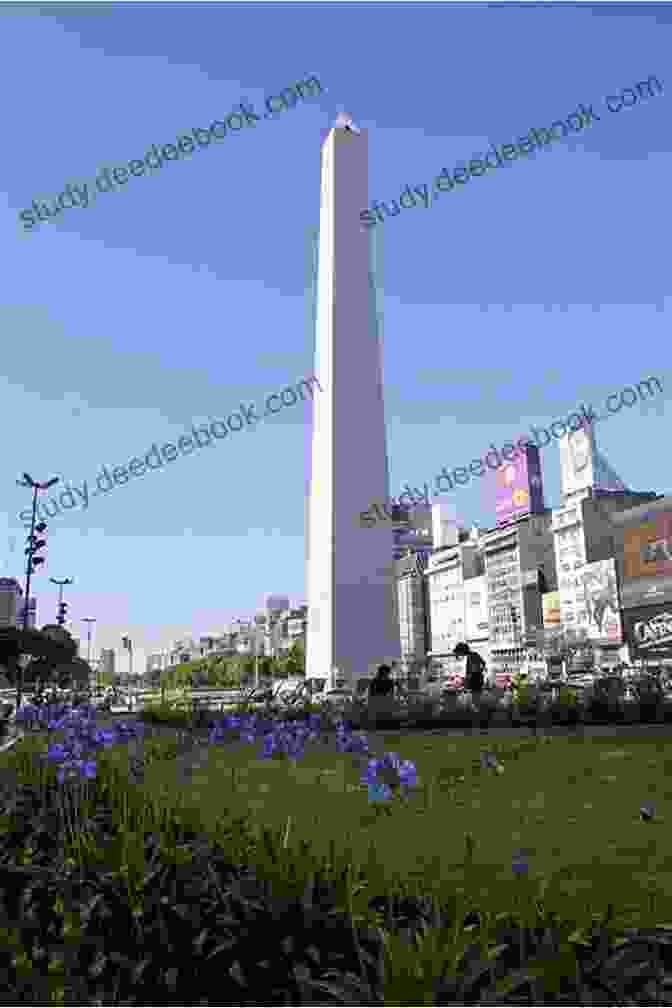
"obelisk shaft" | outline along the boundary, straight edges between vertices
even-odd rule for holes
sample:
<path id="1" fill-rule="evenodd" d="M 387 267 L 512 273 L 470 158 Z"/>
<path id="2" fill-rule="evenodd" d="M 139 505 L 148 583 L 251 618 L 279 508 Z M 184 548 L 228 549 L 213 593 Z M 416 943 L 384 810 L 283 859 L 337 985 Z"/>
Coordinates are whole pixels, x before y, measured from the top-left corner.
<path id="1" fill-rule="evenodd" d="M 308 597 L 307 676 L 329 676 L 335 666 L 348 683 L 371 673 L 372 663 L 399 657 L 400 645 L 394 593 L 392 527 L 387 523 L 364 526 L 358 516 L 373 502 L 389 498 L 380 344 L 373 295 L 369 233 L 360 226 L 359 211 L 368 204 L 367 132 L 338 128 L 331 130 L 322 147 L 321 196 L 317 301 L 315 374 L 322 390 L 314 398 L 311 481 L 308 511 L 307 590 Z"/>

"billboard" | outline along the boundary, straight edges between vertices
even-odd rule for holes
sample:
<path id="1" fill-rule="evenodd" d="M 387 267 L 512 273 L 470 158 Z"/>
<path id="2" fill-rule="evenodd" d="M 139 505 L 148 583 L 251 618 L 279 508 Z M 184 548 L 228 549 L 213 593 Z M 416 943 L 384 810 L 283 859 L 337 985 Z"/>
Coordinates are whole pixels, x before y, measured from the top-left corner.
<path id="1" fill-rule="evenodd" d="M 646 520 L 633 527 L 624 527 L 623 532 L 623 574 L 622 599 L 624 607 L 630 608 L 651 604 L 672 602 L 672 511 L 667 510 L 654 513 Z"/>
<path id="2" fill-rule="evenodd" d="M 588 620 L 586 627 L 589 640 L 616 643 L 622 643 L 622 626 L 619 608 L 615 560 L 611 558 L 586 564 L 581 571 L 581 578 L 583 583 Z"/>
<path id="3" fill-rule="evenodd" d="M 551 627 L 558 627 L 561 622 L 560 591 L 553 591 L 542 594 L 542 601 L 543 622 L 544 628 Z"/>
<path id="4" fill-rule="evenodd" d="M 562 436 L 559 440 L 561 472 L 561 489 L 563 496 L 587 489 L 597 489 L 623 492 L 626 488 L 624 483 L 597 449 L 593 425 L 587 424 Z"/>
<path id="5" fill-rule="evenodd" d="M 495 471 L 495 502 L 496 524 L 502 525 L 528 513 L 538 513 L 544 510 L 543 489 L 539 450 L 536 446 L 529 444 L 523 449 L 518 449 L 516 457 Z"/>
<path id="6" fill-rule="evenodd" d="M 575 431 L 571 431 L 559 439 L 561 476 L 561 489 L 563 496 L 594 486 L 594 458 L 596 447 L 592 425 L 586 428 L 582 427 Z"/>
<path id="7" fill-rule="evenodd" d="M 644 660 L 650 657 L 672 659 L 672 604 L 659 604 L 633 608 L 623 613 L 625 636 L 635 659 Z"/>

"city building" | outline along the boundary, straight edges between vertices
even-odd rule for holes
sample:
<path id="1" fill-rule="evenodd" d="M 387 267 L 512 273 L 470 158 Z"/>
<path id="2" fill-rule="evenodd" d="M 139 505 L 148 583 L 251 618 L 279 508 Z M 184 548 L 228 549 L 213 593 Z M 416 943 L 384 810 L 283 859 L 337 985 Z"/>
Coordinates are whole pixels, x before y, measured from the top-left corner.
<path id="1" fill-rule="evenodd" d="M 672 496 L 656 497 L 655 501 L 611 515 L 619 581 L 624 635 L 630 662 L 640 666 L 672 667 Z"/>
<path id="2" fill-rule="evenodd" d="M 553 510 L 552 528 L 553 532 L 558 598 L 551 600 L 547 610 L 559 614 L 559 628 L 583 642 L 583 647 L 576 651 L 573 660 L 575 666 L 589 668 L 611 668 L 627 658 L 627 646 L 624 641 L 618 586 L 619 543 L 613 523 L 616 515 L 655 500 L 658 496 L 654 492 L 639 493 L 629 490 L 597 447 L 594 425 L 568 432 L 560 439 L 561 493 L 562 505 Z"/>
<path id="3" fill-rule="evenodd" d="M 454 658 L 453 652 L 457 644 L 467 640 L 467 622 L 465 596 L 465 584 L 483 575 L 483 562 L 481 536 L 478 529 L 466 530 L 451 522 L 445 521 L 440 508 L 436 504 L 433 513 L 434 534 L 439 542 L 429 557 L 425 574 L 429 607 L 430 648 L 427 655 L 430 660 L 429 671 L 451 679 L 459 677 L 463 674 L 464 660 Z"/>
<path id="4" fill-rule="evenodd" d="M 18 615 L 21 609 L 23 592 L 19 583 L 14 577 L 2 577 L 0 580 L 0 627 L 16 627 L 18 624 Z"/>
<path id="5" fill-rule="evenodd" d="M 408 555 L 409 550 L 414 553 L 418 551 L 430 553 L 434 542 L 431 508 L 421 507 L 407 507 L 394 504 L 391 509 L 391 519 L 393 539 L 393 558 L 397 560 Z"/>
<path id="6" fill-rule="evenodd" d="M 393 537 L 393 551 L 401 657 L 399 671 L 401 678 L 418 683 L 426 671 L 427 655 L 429 648 L 429 605 L 427 583 L 424 575 L 432 549 L 433 542 L 431 509 L 393 504 L 390 512 Z"/>
<path id="7" fill-rule="evenodd" d="M 192 638 L 179 639 L 174 642 L 169 654 L 169 665 L 171 666 L 196 660 L 200 656 L 200 648 Z"/>
<path id="8" fill-rule="evenodd" d="M 617 492 L 588 487 L 572 494 L 564 505 L 553 510 L 552 526 L 558 584 L 558 599 L 555 609 L 559 611 L 559 625 L 564 630 L 574 631 L 584 642 L 583 652 L 577 650 L 575 664 L 580 667 L 613 667 L 626 659 L 618 589 L 618 559 L 619 545 L 614 526 L 615 516 L 657 498 L 654 493 Z M 595 599 L 600 596 L 610 600 L 608 605 L 595 605 Z"/>
<path id="9" fill-rule="evenodd" d="M 287 637 L 291 645 L 297 641 L 301 641 L 305 642 L 307 626 L 308 607 L 305 603 L 298 607 L 288 610 L 287 617 Z"/>
<path id="10" fill-rule="evenodd" d="M 168 652 L 163 651 L 149 654 L 146 659 L 146 676 L 150 681 L 169 666 L 169 656 Z"/>
<path id="11" fill-rule="evenodd" d="M 381 661 L 399 659 L 400 649 L 395 597 L 392 529 L 382 521 L 373 528 L 362 523 L 359 516 L 372 501 L 389 499 L 389 486 L 379 329 L 380 309 L 374 251 L 376 238 L 360 226 L 359 212 L 368 202 L 368 143 L 366 131 L 352 128 L 342 116 L 323 141 L 321 153 L 321 195 L 317 266 L 308 295 L 315 308 L 315 374 L 319 388 L 313 399 L 311 467 L 307 507 L 306 578 L 309 610 L 306 656 L 308 678 L 342 678 L 352 684 L 375 669 Z"/>
<path id="12" fill-rule="evenodd" d="M 556 587 L 555 561 L 551 510 L 540 513 L 529 513 L 513 519 L 509 524 L 486 530 L 483 535 L 483 553 L 487 591 L 490 678 L 497 684 L 504 684 L 512 676 L 520 672 L 531 651 L 536 652 L 539 645 L 539 629 L 543 627 L 542 595 L 546 590 L 554 591 Z"/>
<path id="13" fill-rule="evenodd" d="M 470 648 L 479 654 L 486 663 L 488 671 L 488 678 L 492 685 L 496 683 L 495 674 L 491 667 L 488 607 L 488 586 L 486 574 L 466 578 L 463 583 L 464 591 L 465 614 L 464 621 L 466 641 Z"/>
<path id="14" fill-rule="evenodd" d="M 421 681 L 426 671 L 427 657 L 430 636 L 428 588 L 425 573 L 429 559 L 430 551 L 426 549 L 408 549 L 405 555 L 395 558 L 395 574 L 398 597 L 399 629 L 401 654 L 400 672 L 403 678 Z"/>

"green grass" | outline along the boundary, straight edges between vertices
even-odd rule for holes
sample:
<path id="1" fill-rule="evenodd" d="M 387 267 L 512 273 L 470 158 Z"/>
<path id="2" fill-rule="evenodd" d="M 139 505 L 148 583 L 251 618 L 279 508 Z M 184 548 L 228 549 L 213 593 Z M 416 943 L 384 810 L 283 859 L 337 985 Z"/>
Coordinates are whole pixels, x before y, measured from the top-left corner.
<path id="1" fill-rule="evenodd" d="M 356 863 L 371 865 L 370 848 L 375 851 L 376 871 L 391 882 L 429 876 L 440 886 L 461 888 L 493 913 L 510 910 L 522 883 L 511 874 L 511 853 L 518 846 L 529 849 L 529 877 L 544 881 L 547 905 L 571 920 L 587 912 L 603 912 L 610 902 L 634 926 L 672 921 L 672 845 L 668 842 L 672 817 L 672 782 L 668 782 L 672 753 L 666 758 L 666 740 L 619 732 L 610 737 L 556 736 L 544 741 L 506 736 L 452 737 L 388 734 L 377 740 L 376 751 L 393 751 L 417 764 L 419 786 L 416 797 L 405 806 L 394 802 L 389 814 L 375 815 L 350 754 L 338 754 L 329 746 L 308 745 L 300 761 L 257 760 L 258 745 L 207 746 L 202 768 L 180 784 L 171 760 L 158 760 L 147 767 L 144 788 L 154 802 L 183 808 L 188 818 L 215 837 L 221 817 L 251 815 L 257 828 L 289 829 L 287 845 L 298 852 L 301 840 L 308 840 L 314 852 L 323 857 L 350 849 Z M 501 775 L 479 769 L 479 751 L 494 750 L 505 770 Z M 647 799 L 656 802 L 656 818 L 650 823 L 641 822 L 638 806 Z M 22 753 L 46 748 L 46 737 L 37 736 L 20 743 Z M 465 864 L 465 839 L 473 837 L 472 862 Z M 7 753 L 0 758 L 0 767 L 20 756 Z M 171 741 L 165 738 L 152 743 L 159 748 Z"/>
<path id="2" fill-rule="evenodd" d="M 530 850 L 530 878 L 545 878 L 552 904 L 573 917 L 583 906 L 603 910 L 610 901 L 630 908 L 632 922 L 672 921 L 672 849 L 668 840 L 672 816 L 672 784 L 666 781 L 672 758 L 665 759 L 665 741 L 620 733 L 611 737 L 555 737 L 541 744 L 529 739 L 496 736 L 452 739 L 391 734 L 384 737 L 384 748 L 414 761 L 418 770 L 418 796 L 406 806 L 394 806 L 391 816 L 373 816 L 366 791 L 359 788 L 352 756 L 307 747 L 305 757 L 296 764 L 255 759 L 256 744 L 209 748 L 203 770 L 195 770 L 189 784 L 177 785 L 169 763 L 157 763 L 148 769 L 144 786 L 178 794 L 187 807 L 198 809 L 204 828 L 211 829 L 225 808 L 240 816 L 251 811 L 257 824 L 280 830 L 290 821 L 290 840 L 309 839 L 317 852 L 327 857 L 332 840 L 338 849 L 351 848 L 359 864 L 365 862 L 372 841 L 380 867 L 388 878 L 410 879 L 431 870 L 443 883 L 456 882 L 503 910 L 510 908 L 512 887 L 511 853 L 519 845 Z M 501 776 L 477 767 L 480 749 L 495 750 L 505 770 Z M 639 804 L 654 799 L 657 815 L 651 824 L 640 821 Z M 472 867 L 464 866 L 465 835 L 474 837 Z"/>

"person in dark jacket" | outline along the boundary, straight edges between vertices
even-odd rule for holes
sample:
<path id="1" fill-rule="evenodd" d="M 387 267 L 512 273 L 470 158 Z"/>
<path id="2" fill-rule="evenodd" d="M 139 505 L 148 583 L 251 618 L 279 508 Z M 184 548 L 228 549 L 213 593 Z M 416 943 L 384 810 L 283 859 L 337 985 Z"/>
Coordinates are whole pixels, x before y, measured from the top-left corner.
<path id="1" fill-rule="evenodd" d="M 480 655 L 474 651 L 465 643 L 459 643 L 453 652 L 456 658 L 466 658 L 466 671 L 464 689 L 471 691 L 472 705 L 472 722 L 471 726 L 472 734 L 476 734 L 479 728 L 480 716 L 480 700 L 484 685 L 484 677 L 485 663 Z"/>
<path id="2" fill-rule="evenodd" d="M 371 682 L 369 686 L 369 696 L 391 696 L 394 690 L 395 684 L 391 678 L 391 668 L 387 665 L 382 663 L 378 668 L 376 677 Z"/>
<path id="3" fill-rule="evenodd" d="M 485 663 L 481 656 L 476 652 L 471 650 L 469 646 L 465 643 L 459 643 L 454 650 L 454 658 L 467 658 L 464 688 L 470 691 L 478 697 L 484 688 L 485 677 L 484 679 Z"/>
<path id="4" fill-rule="evenodd" d="M 379 726 L 381 727 L 388 723 L 392 724 L 391 720 L 393 712 L 393 693 L 396 685 L 391 676 L 391 668 L 384 664 L 378 667 L 377 674 L 370 683 L 368 693 L 368 707 L 367 718 L 373 727 Z"/>

